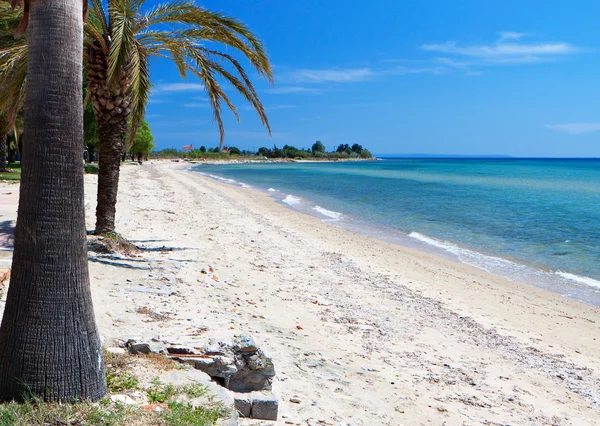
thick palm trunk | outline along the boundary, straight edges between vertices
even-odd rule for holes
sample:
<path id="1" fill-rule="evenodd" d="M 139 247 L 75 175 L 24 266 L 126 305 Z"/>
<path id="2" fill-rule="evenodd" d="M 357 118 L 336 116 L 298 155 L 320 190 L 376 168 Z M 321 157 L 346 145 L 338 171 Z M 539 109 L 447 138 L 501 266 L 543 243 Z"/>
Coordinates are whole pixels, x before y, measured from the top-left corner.
<path id="1" fill-rule="evenodd" d="M 91 99 L 98 128 L 99 143 L 98 144 L 99 164 L 97 202 L 95 234 L 106 234 L 115 232 L 115 217 L 118 187 L 120 163 L 127 130 L 127 121 L 131 112 L 129 96 L 125 95 L 130 81 L 125 72 L 118 83 L 111 83 L 107 81 L 108 69 L 108 59 L 105 52 L 95 43 L 91 48 L 89 54 L 89 62 L 87 70 L 88 82 L 88 88 L 91 93 Z"/>
<path id="2" fill-rule="evenodd" d="M 23 399 L 25 389 L 48 400 L 73 401 L 83 399 L 99 399 L 106 392 L 100 341 L 94 317 L 88 274 L 83 195 L 82 139 L 83 135 L 81 94 L 82 58 L 82 0 L 32 0 L 28 33 L 29 53 L 25 129 L 24 155 L 27 159 L 23 166 L 11 280 L 0 331 L 0 399 Z"/>
<path id="3" fill-rule="evenodd" d="M 103 120 L 98 120 L 99 139 L 98 186 L 95 234 L 106 234 L 115 232 L 115 219 L 117 198 L 121 156 L 126 135 L 126 119 L 121 120 L 111 120 L 114 124 L 108 123 Z"/>
<path id="4" fill-rule="evenodd" d="M 8 171 L 7 166 L 6 160 L 7 154 L 7 134 L 3 132 L 1 133 L 0 134 L 0 172 L 4 172 Z"/>

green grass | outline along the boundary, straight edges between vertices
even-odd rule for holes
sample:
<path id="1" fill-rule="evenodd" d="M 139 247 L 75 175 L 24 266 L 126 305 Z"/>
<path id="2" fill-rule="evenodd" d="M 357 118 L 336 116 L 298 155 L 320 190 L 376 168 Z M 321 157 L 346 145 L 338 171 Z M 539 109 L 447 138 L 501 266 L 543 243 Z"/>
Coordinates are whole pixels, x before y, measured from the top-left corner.
<path id="1" fill-rule="evenodd" d="M 10 172 L 4 173 L 0 173 L 0 180 L 9 181 L 20 181 L 21 177 L 21 167 L 20 163 L 12 163 L 6 166 L 10 170 Z"/>
<path id="2" fill-rule="evenodd" d="M 188 403 L 185 404 L 177 401 L 173 401 L 168 404 L 170 411 L 166 412 L 164 416 L 169 425 L 176 426 L 203 426 L 214 425 L 218 419 L 222 418 L 224 414 L 223 410 L 215 409 L 207 409 L 203 407 L 195 407 Z"/>
<path id="3" fill-rule="evenodd" d="M 86 174 L 98 174 L 98 165 L 96 164 L 87 164 L 87 162 L 84 166 L 84 170 Z"/>
<path id="4" fill-rule="evenodd" d="M 146 390 L 147 395 L 150 403 L 162 403 L 166 402 L 179 393 L 177 388 L 170 384 L 165 385 L 159 384 L 152 387 Z"/>
<path id="5" fill-rule="evenodd" d="M 0 180 L 9 181 L 20 181 L 21 177 L 21 168 L 20 161 L 16 163 L 12 163 L 7 166 L 11 171 L 6 173 L 0 173 Z M 85 173 L 90 174 L 98 174 L 98 164 L 85 164 L 84 169 Z"/>
<path id="6" fill-rule="evenodd" d="M 124 354 L 104 352 L 108 393 L 127 393 L 128 390 L 137 389 L 146 393 L 150 404 L 166 404 L 168 408 L 158 412 L 111 401 L 109 395 L 98 402 L 82 402 L 73 404 L 54 402 L 46 402 L 33 396 L 29 397 L 22 403 L 12 402 L 0 403 L 0 426 L 61 425 L 96 426 L 122 426 L 126 425 L 147 426 L 202 426 L 215 425 L 218 419 L 226 417 L 229 411 L 222 404 L 213 402 L 205 386 L 194 384 L 179 386 L 161 383 L 158 378 L 153 381 L 151 387 L 146 389 L 139 388 L 138 379 L 132 374 L 131 365 L 144 357 L 134 357 Z M 208 401 L 202 406 L 193 406 L 189 400 L 203 396 Z"/>
<path id="7" fill-rule="evenodd" d="M 128 373 L 116 373 L 118 374 L 107 373 L 106 376 L 107 388 L 108 392 L 115 393 L 120 392 L 124 390 L 133 389 L 137 388 L 138 383 L 137 378 L 132 375 Z"/>

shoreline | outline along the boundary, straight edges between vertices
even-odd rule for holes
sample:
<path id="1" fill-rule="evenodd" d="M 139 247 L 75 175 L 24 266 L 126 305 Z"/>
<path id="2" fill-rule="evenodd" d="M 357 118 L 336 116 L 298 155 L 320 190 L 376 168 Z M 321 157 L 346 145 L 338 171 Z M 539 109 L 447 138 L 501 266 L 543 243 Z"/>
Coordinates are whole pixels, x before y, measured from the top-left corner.
<path id="1" fill-rule="evenodd" d="M 562 297 L 600 308 L 600 296 L 598 292 L 600 281 L 594 278 L 552 268 L 546 265 L 539 265 L 520 259 L 503 257 L 501 254 L 489 253 L 466 247 L 451 241 L 442 240 L 414 231 L 407 233 L 390 227 L 358 221 L 346 213 L 327 210 L 309 199 L 300 198 L 294 193 L 282 191 L 278 189 L 257 187 L 244 182 L 202 171 L 198 168 L 196 172 L 219 182 L 244 188 L 251 188 L 268 194 L 276 201 L 284 204 L 290 209 L 297 212 L 310 215 L 335 226 L 370 237 L 464 264 L 507 279 L 515 283 L 525 284 L 554 292 Z M 200 165 L 221 165 L 224 163 L 200 163 Z M 185 169 L 193 172 L 198 163 Z"/>
<path id="2" fill-rule="evenodd" d="M 201 346 L 210 338 L 229 338 L 243 332 L 250 333 L 275 364 L 276 378 L 274 389 L 280 400 L 279 424 L 375 425 L 450 424 L 512 424 L 539 425 L 600 424 L 600 334 L 600 310 L 533 287 L 517 284 L 471 267 L 331 226 L 313 217 L 295 212 L 258 191 L 227 185 L 181 169 L 183 164 L 169 163 L 121 166 L 117 230 L 141 249 L 134 258 L 90 252 L 90 280 L 98 325 L 104 344 L 111 345 L 133 337 L 157 346 L 175 343 Z M 94 223 L 96 177 L 87 175 L 86 180 L 86 215 L 88 226 Z M 240 420 L 242 425 L 255 424 L 249 420 Z"/>

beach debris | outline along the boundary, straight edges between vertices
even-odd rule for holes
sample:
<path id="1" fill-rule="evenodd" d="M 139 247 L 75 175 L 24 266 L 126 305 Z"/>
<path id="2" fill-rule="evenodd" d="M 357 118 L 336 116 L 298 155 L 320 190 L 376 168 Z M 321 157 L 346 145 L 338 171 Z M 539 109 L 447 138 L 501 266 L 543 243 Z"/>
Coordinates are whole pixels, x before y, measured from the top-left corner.
<path id="1" fill-rule="evenodd" d="M 299 325 L 296 325 L 296 329 L 301 330 L 303 330 L 303 327 Z"/>
<path id="2" fill-rule="evenodd" d="M 236 392 L 249 392 L 263 390 L 271 390 L 275 370 L 271 359 L 264 354 L 249 334 L 242 334 L 232 342 L 217 341 L 211 338 L 201 350 L 187 348 L 190 352 L 184 353 L 170 353 L 169 357 L 178 361 L 191 364 L 195 368 L 204 372 L 226 388 Z"/>
<path id="3" fill-rule="evenodd" d="M 241 417 L 263 420 L 277 420 L 278 416 L 278 399 L 271 391 L 258 391 L 257 392 L 247 393 L 234 393 L 234 406 Z"/>
<path id="4" fill-rule="evenodd" d="M 148 343 L 138 343 L 134 340 L 133 339 L 129 339 L 125 344 L 125 346 L 131 355 L 132 354 L 149 354 L 152 352 Z"/>
<path id="5" fill-rule="evenodd" d="M 251 417 L 255 419 L 268 420 L 277 420 L 278 414 L 278 401 L 272 392 L 252 392 L 252 404 Z"/>
<path id="6" fill-rule="evenodd" d="M 134 287 L 132 287 L 125 289 L 128 292 L 133 292 L 146 293 L 158 295 L 171 295 L 176 292 L 172 291 L 174 290 L 166 289 L 154 289 L 138 286 Z"/>

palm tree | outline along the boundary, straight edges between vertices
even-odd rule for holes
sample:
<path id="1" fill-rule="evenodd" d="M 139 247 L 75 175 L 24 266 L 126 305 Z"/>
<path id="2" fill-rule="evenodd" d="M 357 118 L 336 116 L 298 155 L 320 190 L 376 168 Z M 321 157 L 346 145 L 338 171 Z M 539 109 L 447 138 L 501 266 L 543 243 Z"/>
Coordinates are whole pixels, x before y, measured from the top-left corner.
<path id="1" fill-rule="evenodd" d="M 103 7 L 102 0 L 90 0 L 90 11 L 84 29 L 85 37 L 83 50 L 89 96 L 94 108 L 99 135 L 99 166 L 96 223 L 95 232 L 100 235 L 114 232 L 120 161 L 121 154 L 133 143 L 137 128 L 142 121 L 151 89 L 149 63 L 150 57 L 169 58 L 176 64 L 183 79 L 190 73 L 200 79 L 208 96 L 220 134 L 221 147 L 225 132 L 221 117 L 223 102 L 239 120 L 237 110 L 222 87 L 222 81 L 227 82 L 245 98 L 257 112 L 262 124 L 270 131 L 267 115 L 250 79 L 242 65 L 234 55 L 217 50 L 220 46 L 229 48 L 245 57 L 259 74 L 272 82 L 272 71 L 263 45 L 245 25 L 235 19 L 200 8 L 191 0 L 173 0 L 142 11 L 145 0 L 108 0 L 108 10 Z M 26 47 L 19 51 L 14 47 L 10 54 L 4 54 L 0 46 L 0 77 L 11 64 L 26 55 Z M 24 78 L 24 73 L 15 73 L 15 77 L 10 79 L 12 89 L 6 92 L 11 94 Z M 0 107 L 14 103 L 15 99 L 3 100 L 0 92 Z"/>
<path id="2" fill-rule="evenodd" d="M 82 157 L 83 153 L 82 66 L 83 25 L 81 0 L 35 0 L 30 11 L 28 35 L 27 91 L 25 106 L 25 162 L 23 166 L 11 279 L 0 330 L 0 400 L 26 398 L 25 390 L 49 400 L 75 401 L 82 399 L 98 399 L 104 395 L 106 389 L 100 340 L 96 327 L 92 304 L 87 259 L 84 210 Z"/>
<path id="3" fill-rule="evenodd" d="M 97 218 L 95 233 L 100 234 L 115 232 L 114 226 L 121 153 L 133 142 L 137 128 L 142 121 L 150 90 L 149 57 L 170 58 L 177 66 L 183 79 L 189 72 L 201 80 L 207 93 L 223 143 L 224 129 L 221 114 L 223 101 L 239 120 L 235 107 L 223 89 L 219 80 L 228 82 L 255 108 L 264 126 L 270 131 L 266 114 L 250 79 L 240 63 L 233 55 L 214 49 L 210 45 L 217 44 L 232 48 L 246 57 L 259 74 L 272 81 L 271 67 L 262 43 L 242 23 L 232 18 L 200 8 L 192 0 L 173 0 L 142 12 L 145 0 L 108 0 L 108 10 L 103 9 L 102 0 L 90 0 L 89 19 L 85 26 L 86 37 L 84 54 L 88 76 L 88 85 L 97 120 L 99 135 L 99 162 Z"/>

